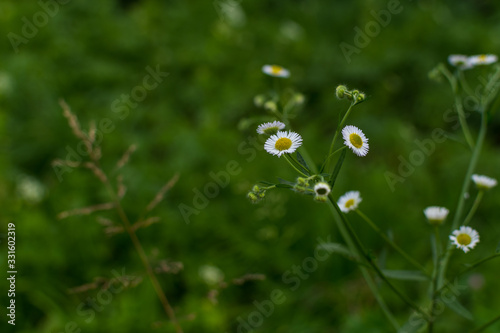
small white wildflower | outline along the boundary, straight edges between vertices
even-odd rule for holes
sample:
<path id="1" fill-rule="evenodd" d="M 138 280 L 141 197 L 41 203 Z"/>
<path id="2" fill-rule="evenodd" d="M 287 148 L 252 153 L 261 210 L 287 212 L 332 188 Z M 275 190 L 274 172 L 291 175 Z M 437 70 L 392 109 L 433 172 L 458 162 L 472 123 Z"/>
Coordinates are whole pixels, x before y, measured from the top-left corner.
<path id="1" fill-rule="evenodd" d="M 462 226 L 457 230 L 453 231 L 449 237 L 456 247 L 463 250 L 466 253 L 475 247 L 475 246 L 479 241 L 479 235 L 476 230 L 475 230 L 470 227 L 466 226 Z"/>
<path id="2" fill-rule="evenodd" d="M 323 182 L 319 182 L 315 184 L 314 189 L 316 195 L 325 196 L 327 196 L 330 192 L 331 191 L 330 186 L 328 183 Z"/>
<path id="3" fill-rule="evenodd" d="M 427 207 L 424 211 L 424 213 L 430 224 L 435 225 L 439 225 L 443 223 L 449 213 L 449 211 L 447 208 L 435 206 L 430 206 L 432 207 Z"/>
<path id="4" fill-rule="evenodd" d="M 360 192 L 358 191 L 349 191 L 339 198 L 339 199 L 337 203 L 339 207 L 342 212 L 347 213 L 350 211 L 357 209 L 358 206 L 362 199 L 360 196 Z"/>
<path id="5" fill-rule="evenodd" d="M 264 145 L 265 150 L 270 154 L 280 156 L 285 153 L 293 153 L 296 149 L 300 147 L 302 143 L 302 139 L 300 135 L 294 132 L 278 131 L 277 134 L 273 134 L 270 138 L 267 139 Z"/>
<path id="6" fill-rule="evenodd" d="M 488 65 L 497 62 L 498 58 L 496 55 L 488 54 L 482 54 L 480 55 L 469 56 L 468 61 L 472 66 L 483 65 Z"/>
<path id="7" fill-rule="evenodd" d="M 269 122 L 259 125 L 257 129 L 257 133 L 262 134 L 275 134 L 280 130 L 284 129 L 285 128 L 285 124 L 279 121 L 272 121 L 274 122 Z"/>
<path id="8" fill-rule="evenodd" d="M 314 185 L 315 196 L 314 200 L 321 202 L 326 202 L 331 189 L 329 184 L 324 182 L 319 182 Z"/>
<path id="9" fill-rule="evenodd" d="M 472 174 L 472 179 L 476 185 L 477 188 L 481 190 L 488 190 L 492 188 L 497 185 L 497 180 L 493 178 L 492 178 L 482 175 Z"/>
<path id="10" fill-rule="evenodd" d="M 448 62 L 453 66 L 458 68 L 462 70 L 469 69 L 473 67 L 473 64 L 471 64 L 468 57 L 464 55 L 450 55 L 448 58 Z"/>
<path id="11" fill-rule="evenodd" d="M 345 145 L 349 147 L 355 154 L 359 156 L 363 156 L 367 155 L 369 148 L 368 140 L 362 131 L 358 128 L 351 125 L 347 125 L 342 131 L 342 133 Z"/>
<path id="12" fill-rule="evenodd" d="M 262 68 L 262 72 L 266 74 L 274 77 L 287 78 L 290 76 L 290 72 L 286 69 L 280 66 L 276 65 L 264 65 Z"/>

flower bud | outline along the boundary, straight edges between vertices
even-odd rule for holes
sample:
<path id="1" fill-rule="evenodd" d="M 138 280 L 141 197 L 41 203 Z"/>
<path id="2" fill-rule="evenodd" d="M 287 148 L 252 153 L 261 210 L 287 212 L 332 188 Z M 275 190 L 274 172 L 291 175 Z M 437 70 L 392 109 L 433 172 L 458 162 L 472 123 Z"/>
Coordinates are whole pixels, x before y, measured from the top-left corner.
<path id="1" fill-rule="evenodd" d="M 327 196 L 316 195 L 314 198 L 315 201 L 320 202 L 326 202 L 328 198 Z"/>
<path id="2" fill-rule="evenodd" d="M 263 106 L 264 106 L 265 109 L 273 112 L 277 110 L 277 106 L 275 102 L 273 101 L 269 101 L 265 102 Z"/>
<path id="3" fill-rule="evenodd" d="M 303 94 L 299 93 L 298 93 L 294 95 L 294 100 L 296 104 L 303 104 L 305 100 L 305 98 Z"/>
<path id="4" fill-rule="evenodd" d="M 306 187 L 302 186 L 298 184 L 294 185 L 293 189 L 296 191 L 300 193 L 304 193 L 306 191 Z"/>
<path id="5" fill-rule="evenodd" d="M 254 203 L 258 203 L 260 200 L 255 193 L 251 192 L 250 191 L 247 195 L 247 196 L 253 204 Z"/>
<path id="6" fill-rule="evenodd" d="M 265 96 L 263 95 L 256 95 L 253 100 L 254 104 L 258 107 L 262 107 L 264 105 L 265 101 Z"/>
<path id="7" fill-rule="evenodd" d="M 365 93 L 360 92 L 357 96 L 357 103 L 364 101 L 366 97 Z"/>
<path id="8" fill-rule="evenodd" d="M 347 87 L 344 85 L 338 85 L 336 89 L 336 94 L 337 98 L 342 99 L 345 97 L 346 97 Z"/>
<path id="9" fill-rule="evenodd" d="M 306 178 L 300 177 L 298 177 L 297 180 L 297 184 L 301 186 L 309 186 L 309 184 Z"/>

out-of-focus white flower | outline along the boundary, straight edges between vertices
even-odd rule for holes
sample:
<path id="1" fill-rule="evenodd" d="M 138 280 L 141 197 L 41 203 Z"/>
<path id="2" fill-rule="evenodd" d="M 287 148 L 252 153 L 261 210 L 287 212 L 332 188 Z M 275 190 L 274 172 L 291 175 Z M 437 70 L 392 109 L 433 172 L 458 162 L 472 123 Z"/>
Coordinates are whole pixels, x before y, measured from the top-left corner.
<path id="1" fill-rule="evenodd" d="M 481 190 L 488 190 L 492 188 L 497 185 L 497 180 L 493 178 L 488 177 L 488 176 L 473 174 L 472 177 L 473 182 L 475 183 L 477 188 Z"/>
<path id="2" fill-rule="evenodd" d="M 287 78 L 290 76 L 290 72 L 286 69 L 278 65 L 264 65 L 262 68 L 263 73 L 274 77 Z"/>
<path id="3" fill-rule="evenodd" d="M 439 225 L 443 223 L 449 213 L 449 211 L 447 208 L 435 206 L 430 206 L 432 207 L 427 207 L 424 211 L 424 213 L 430 224 L 435 225 Z"/>

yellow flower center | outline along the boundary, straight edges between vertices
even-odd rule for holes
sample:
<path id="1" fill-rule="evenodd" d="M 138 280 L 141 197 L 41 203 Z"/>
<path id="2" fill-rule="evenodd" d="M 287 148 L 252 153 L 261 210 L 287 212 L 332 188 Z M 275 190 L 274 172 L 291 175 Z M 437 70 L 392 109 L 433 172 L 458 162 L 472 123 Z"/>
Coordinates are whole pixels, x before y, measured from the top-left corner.
<path id="1" fill-rule="evenodd" d="M 355 203 L 355 200 L 354 199 L 350 199 L 345 203 L 345 207 L 348 208 L 352 207 Z"/>
<path id="2" fill-rule="evenodd" d="M 277 75 L 281 73 L 282 71 L 282 67 L 276 65 L 272 65 L 271 68 L 271 70 L 272 74 Z"/>
<path id="3" fill-rule="evenodd" d="M 471 238 L 468 234 L 459 234 L 456 238 L 458 243 L 462 245 L 468 245 L 470 244 L 472 239 Z"/>
<path id="4" fill-rule="evenodd" d="M 484 55 L 480 55 L 479 58 L 480 61 L 486 61 L 487 57 L 487 56 L 483 54 Z"/>
<path id="5" fill-rule="evenodd" d="M 363 142 L 361 137 L 357 134 L 356 133 L 352 133 L 351 135 L 350 133 L 349 139 L 352 145 L 355 147 L 359 149 L 360 148 L 363 146 Z"/>
<path id="6" fill-rule="evenodd" d="M 292 141 L 288 138 L 284 137 L 278 139 L 275 144 L 275 148 L 280 151 L 286 150 L 290 148 L 292 145 Z"/>

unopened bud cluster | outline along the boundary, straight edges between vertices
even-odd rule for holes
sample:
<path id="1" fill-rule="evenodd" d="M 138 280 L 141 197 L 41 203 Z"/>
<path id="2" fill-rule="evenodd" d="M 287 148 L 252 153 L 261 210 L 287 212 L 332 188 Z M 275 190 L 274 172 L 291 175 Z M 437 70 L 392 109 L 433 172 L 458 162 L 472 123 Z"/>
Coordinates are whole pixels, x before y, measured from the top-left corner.
<path id="1" fill-rule="evenodd" d="M 366 96 L 365 93 L 361 92 L 358 90 L 354 90 L 350 91 L 345 85 L 338 85 L 336 89 L 336 94 L 337 98 L 342 99 L 346 98 L 347 99 L 356 104 L 361 102 L 365 100 Z"/>
<path id="2" fill-rule="evenodd" d="M 247 195 L 248 199 L 249 198 L 252 203 L 257 203 L 260 201 L 265 197 L 266 191 L 267 188 L 262 188 L 257 185 L 254 185 L 252 189 Z"/>

